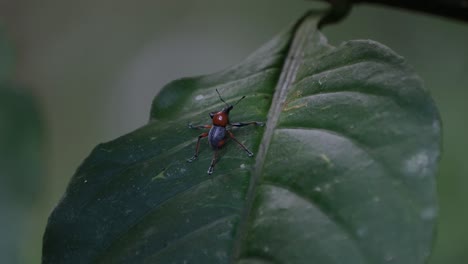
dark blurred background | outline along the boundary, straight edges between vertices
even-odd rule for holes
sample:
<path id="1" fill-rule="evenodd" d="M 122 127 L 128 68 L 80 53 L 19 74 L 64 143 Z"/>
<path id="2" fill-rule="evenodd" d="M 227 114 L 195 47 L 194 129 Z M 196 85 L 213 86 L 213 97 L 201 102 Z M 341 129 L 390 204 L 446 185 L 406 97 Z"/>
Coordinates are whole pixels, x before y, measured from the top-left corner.
<path id="1" fill-rule="evenodd" d="M 0 0 L 0 112 L 0 249 L 0 263 L 39 263 L 41 254 L 41 241 L 48 215 L 59 200 L 75 170 L 96 144 L 111 140 L 144 125 L 148 118 L 151 101 L 163 85 L 170 81 L 181 77 L 214 72 L 240 61 L 281 30 L 287 27 L 309 8 L 321 5 L 314 2 L 298 0 L 244 0 L 230 1 L 208 0 L 125 1 L 121 0 L 86 0 L 76 1 L 54 0 Z M 438 179 L 440 209 L 439 226 L 431 264 L 468 264 L 468 190 L 468 157 L 466 153 L 468 130 L 467 114 L 468 84 L 468 25 L 432 16 L 381 7 L 359 6 L 354 8 L 349 17 L 337 25 L 326 27 L 324 32 L 333 46 L 350 39 L 373 39 L 385 44 L 407 59 L 424 80 L 439 108 L 443 123 L 444 149 Z"/>

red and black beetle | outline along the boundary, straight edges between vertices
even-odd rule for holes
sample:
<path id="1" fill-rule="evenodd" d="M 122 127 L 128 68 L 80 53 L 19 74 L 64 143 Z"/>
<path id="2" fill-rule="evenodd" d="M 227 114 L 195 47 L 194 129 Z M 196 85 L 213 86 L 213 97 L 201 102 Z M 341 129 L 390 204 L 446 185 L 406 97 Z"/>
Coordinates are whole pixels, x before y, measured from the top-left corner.
<path id="1" fill-rule="evenodd" d="M 227 139 L 231 138 L 233 140 L 243 148 L 251 158 L 254 154 L 250 150 L 245 147 L 242 143 L 237 140 L 229 128 L 234 127 L 240 127 L 250 125 L 258 125 L 262 126 L 265 124 L 262 122 L 253 121 L 247 122 L 240 122 L 230 123 L 229 118 L 229 114 L 233 107 L 246 97 L 244 96 L 233 105 L 230 105 L 224 101 L 220 94 L 216 88 L 216 91 L 221 101 L 227 105 L 221 111 L 215 112 L 210 112 L 209 115 L 212 120 L 212 125 L 200 125 L 194 126 L 189 123 L 189 128 L 198 129 L 210 129 L 209 132 L 202 133 L 198 137 L 194 156 L 187 160 L 188 162 L 192 162 L 197 159 L 199 151 L 200 140 L 203 138 L 208 137 L 208 141 L 211 147 L 215 151 L 209 168 L 207 172 L 208 174 L 212 174 L 215 165 L 217 161 L 218 155 L 218 150 L 222 148 L 226 144 Z"/>

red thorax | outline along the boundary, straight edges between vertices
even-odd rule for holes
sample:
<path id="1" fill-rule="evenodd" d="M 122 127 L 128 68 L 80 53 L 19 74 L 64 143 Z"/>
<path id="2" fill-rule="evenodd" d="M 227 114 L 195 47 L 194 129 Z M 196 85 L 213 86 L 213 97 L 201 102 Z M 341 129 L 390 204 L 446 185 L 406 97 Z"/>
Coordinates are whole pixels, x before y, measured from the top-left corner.
<path id="1" fill-rule="evenodd" d="M 225 127 L 228 125 L 229 121 L 228 113 L 227 113 L 224 111 L 219 111 L 221 112 L 217 112 L 213 117 L 213 125 L 224 127 Z"/>

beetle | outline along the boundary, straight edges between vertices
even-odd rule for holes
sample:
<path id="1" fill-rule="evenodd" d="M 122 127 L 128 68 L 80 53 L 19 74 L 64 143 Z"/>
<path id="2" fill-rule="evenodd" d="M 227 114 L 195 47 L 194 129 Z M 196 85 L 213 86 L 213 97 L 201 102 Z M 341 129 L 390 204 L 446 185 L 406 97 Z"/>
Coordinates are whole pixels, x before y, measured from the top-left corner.
<path id="1" fill-rule="evenodd" d="M 228 139 L 235 141 L 251 158 L 254 154 L 240 142 L 238 141 L 230 130 L 233 127 L 241 127 L 249 125 L 255 125 L 264 126 L 263 122 L 254 121 L 246 122 L 239 122 L 231 123 L 229 119 L 229 113 L 239 102 L 245 98 L 245 95 L 241 98 L 233 105 L 229 105 L 221 96 L 218 90 L 216 89 L 219 99 L 227 105 L 218 112 L 210 112 L 209 115 L 212 120 L 212 125 L 200 125 L 194 126 L 190 123 L 188 128 L 197 129 L 209 129 L 209 132 L 205 132 L 199 135 L 196 145 L 195 154 L 186 162 L 192 162 L 198 158 L 200 142 L 201 139 L 208 137 L 208 142 L 214 152 L 212 160 L 207 172 L 208 174 L 212 174 L 218 158 L 218 152 L 225 144 Z"/>

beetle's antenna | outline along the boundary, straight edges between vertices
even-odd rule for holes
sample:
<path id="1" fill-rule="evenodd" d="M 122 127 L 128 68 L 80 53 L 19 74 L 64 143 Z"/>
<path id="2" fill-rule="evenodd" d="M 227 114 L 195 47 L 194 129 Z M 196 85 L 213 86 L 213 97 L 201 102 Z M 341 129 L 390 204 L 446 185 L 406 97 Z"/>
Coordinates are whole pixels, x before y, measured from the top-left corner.
<path id="1" fill-rule="evenodd" d="M 229 108 L 230 105 L 224 101 L 220 94 L 218 90 L 216 88 L 216 92 L 217 92 L 219 97 L 222 102 L 224 102 Z"/>
<path id="2" fill-rule="evenodd" d="M 247 96 L 244 96 L 238 100 L 233 106 L 237 105 L 240 101 L 246 97 Z"/>

